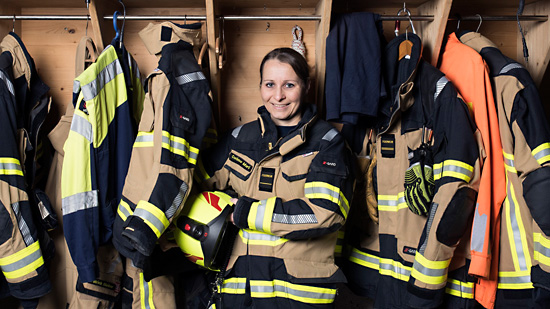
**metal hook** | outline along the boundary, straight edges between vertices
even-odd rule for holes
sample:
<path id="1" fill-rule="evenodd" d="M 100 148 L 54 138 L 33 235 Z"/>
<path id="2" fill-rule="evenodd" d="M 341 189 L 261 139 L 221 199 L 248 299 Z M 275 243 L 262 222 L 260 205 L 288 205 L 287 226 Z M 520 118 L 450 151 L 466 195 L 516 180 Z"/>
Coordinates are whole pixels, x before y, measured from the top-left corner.
<path id="1" fill-rule="evenodd" d="M 119 39 L 120 48 L 122 48 L 123 35 L 125 23 L 126 13 L 126 9 L 124 4 L 122 0 L 118 0 L 118 1 L 123 7 L 123 21 L 120 34 L 120 41 Z"/>
<path id="2" fill-rule="evenodd" d="M 16 20 L 16 16 L 14 13 L 13 17 L 12 30 L 12 32 L 15 32 L 15 24 Z"/>
<path id="3" fill-rule="evenodd" d="M 413 24 L 411 17 L 411 12 L 405 7 L 405 3 L 404 2 L 403 8 L 398 11 L 397 16 L 400 16 L 402 12 L 403 13 L 406 13 L 411 27 L 414 34 L 416 34 L 416 31 Z M 398 20 L 396 20 L 395 24 L 395 28 L 394 32 L 397 37 L 399 35 L 400 25 L 400 21 Z"/>
<path id="4" fill-rule="evenodd" d="M 476 30 L 476 34 L 478 32 L 481 26 L 482 22 L 482 16 L 479 14 L 474 15 L 478 17 L 479 17 L 480 21 L 480 22 Z"/>
<path id="5" fill-rule="evenodd" d="M 91 15 L 87 14 L 86 23 L 85 34 L 87 37 L 87 33 L 89 22 L 90 16 Z"/>
<path id="6" fill-rule="evenodd" d="M 269 31 L 270 27 L 270 23 L 268 21 L 267 23 L 266 27 L 267 25 L 266 31 Z"/>
<path id="7" fill-rule="evenodd" d="M 457 13 L 455 13 L 455 16 L 457 20 L 457 26 L 456 31 L 458 34 L 459 28 L 460 30 L 461 15 Z"/>
<path id="8" fill-rule="evenodd" d="M 187 21 L 187 14 L 185 14 L 184 17 L 184 25 L 186 25 Z"/>

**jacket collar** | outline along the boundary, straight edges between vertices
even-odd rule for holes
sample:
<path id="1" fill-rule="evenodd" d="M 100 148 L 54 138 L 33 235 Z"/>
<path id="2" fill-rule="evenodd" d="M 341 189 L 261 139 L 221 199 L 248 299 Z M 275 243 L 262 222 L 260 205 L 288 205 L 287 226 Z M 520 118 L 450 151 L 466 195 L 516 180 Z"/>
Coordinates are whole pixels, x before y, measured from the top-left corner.
<path id="1" fill-rule="evenodd" d="M 156 23 L 158 24 L 151 23 L 145 28 L 138 33 L 150 54 L 159 56 L 165 46 L 171 44 L 176 43 L 182 40 L 195 47 L 199 46 L 202 38 L 201 23 L 197 23 L 186 25 L 182 25 L 169 22 Z"/>

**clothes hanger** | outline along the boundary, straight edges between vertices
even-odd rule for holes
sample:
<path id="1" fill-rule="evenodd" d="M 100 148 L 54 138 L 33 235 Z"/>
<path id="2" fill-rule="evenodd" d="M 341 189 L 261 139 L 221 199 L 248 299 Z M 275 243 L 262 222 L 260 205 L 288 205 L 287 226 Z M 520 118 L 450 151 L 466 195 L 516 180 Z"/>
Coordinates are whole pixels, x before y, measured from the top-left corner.
<path id="1" fill-rule="evenodd" d="M 15 26 L 16 20 L 16 16 L 14 13 L 13 17 L 12 30 L 13 33 L 15 33 Z"/>
<path id="2" fill-rule="evenodd" d="M 226 59 L 226 45 L 225 41 L 224 24 L 224 19 L 222 15 L 221 20 L 221 29 L 219 35 L 216 39 L 215 46 L 215 50 L 217 57 L 218 63 L 218 67 L 221 71 L 225 63 Z"/>
<path id="3" fill-rule="evenodd" d="M 525 63 L 528 63 L 528 59 L 529 55 L 528 50 L 525 39 L 522 27 L 521 26 L 519 19 L 519 15 L 522 15 L 524 7 L 525 2 L 524 0 L 520 0 L 519 3 L 518 10 L 516 15 L 519 31 L 521 35 L 522 40 L 523 54 L 525 61 Z"/>
<path id="4" fill-rule="evenodd" d="M 482 16 L 479 14 L 474 15 L 478 17 L 479 17 L 480 21 L 480 22 L 476 30 L 476 33 L 478 33 L 481 26 L 483 19 L 482 21 Z"/>
<path id="5" fill-rule="evenodd" d="M 412 48 L 414 44 L 408 38 L 408 30 L 407 32 L 408 27 L 404 30 L 406 30 L 406 39 L 402 42 L 400 43 L 399 48 L 399 55 L 398 60 L 400 60 L 405 57 L 410 57 L 410 56 L 412 52 Z M 412 29 L 413 33 L 416 34 L 416 32 L 411 18 L 411 14 L 410 12 L 406 7 L 405 3 L 404 1 L 403 8 L 398 11 L 397 16 L 404 12 L 406 13 L 409 21 L 409 25 Z M 396 35 L 398 35 L 399 27 L 399 25 L 396 20 Z"/>
<path id="6" fill-rule="evenodd" d="M 114 12 L 113 17 L 113 24 L 116 35 L 114 41 L 118 40 L 120 45 L 118 46 L 122 49 L 123 36 L 124 28 L 125 24 L 126 12 L 125 6 L 122 0 L 117 1 L 123 6 L 123 20 L 121 29 L 119 31 L 117 23 L 118 23 L 118 15 L 121 13 L 117 11 Z"/>

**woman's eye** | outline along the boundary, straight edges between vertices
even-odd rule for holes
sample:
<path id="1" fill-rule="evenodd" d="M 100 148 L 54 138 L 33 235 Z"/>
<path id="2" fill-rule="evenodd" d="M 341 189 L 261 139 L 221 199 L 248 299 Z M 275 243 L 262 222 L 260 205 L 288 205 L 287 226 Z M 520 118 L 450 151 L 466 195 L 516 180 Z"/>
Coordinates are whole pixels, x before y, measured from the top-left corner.
<path id="1" fill-rule="evenodd" d="M 275 84 L 271 82 L 267 82 L 266 84 L 265 82 L 265 86 L 269 88 L 272 88 L 274 85 Z"/>
<path id="2" fill-rule="evenodd" d="M 284 85 L 288 88 L 293 88 L 295 85 L 292 83 L 288 83 Z"/>

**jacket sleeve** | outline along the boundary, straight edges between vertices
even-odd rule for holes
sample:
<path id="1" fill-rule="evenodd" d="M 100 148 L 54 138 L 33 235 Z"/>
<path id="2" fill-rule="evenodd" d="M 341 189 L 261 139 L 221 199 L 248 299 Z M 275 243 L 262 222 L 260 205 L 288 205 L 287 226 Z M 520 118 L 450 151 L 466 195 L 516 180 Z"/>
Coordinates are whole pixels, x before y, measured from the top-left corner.
<path id="1" fill-rule="evenodd" d="M 433 148 L 434 156 L 434 167 L 435 193 L 424 229 L 418 247 L 408 285 L 408 290 L 411 294 L 409 305 L 415 308 L 430 308 L 438 306 L 441 302 L 447 283 L 448 268 L 459 240 L 465 235 L 471 223 L 479 182 L 480 163 L 476 137 L 479 133 L 476 129 L 470 117 L 466 104 L 459 98 L 453 86 L 443 76 L 437 84 L 446 83 L 440 94 L 436 98 L 435 110 L 433 116 L 434 144 Z"/>
<path id="2" fill-rule="evenodd" d="M 211 122 L 211 102 L 208 83 L 190 52 L 187 58 L 182 59 L 188 62 L 188 72 L 176 78 L 178 85 L 171 84 L 166 74 L 160 71 L 148 78 L 148 87 L 144 103 L 144 109 L 132 153 L 129 170 L 123 190 L 123 198 L 117 215 L 124 221 L 121 234 L 124 240 L 141 254 L 148 256 L 153 252 L 156 242 L 179 212 L 191 189 L 195 167 L 203 138 Z"/>
<path id="3" fill-rule="evenodd" d="M 2 143 L 0 150 L 0 224 L 2 228 L 0 232 L 0 268 L 2 272 L 0 281 L 7 281 L 11 295 L 17 298 L 24 299 L 38 298 L 50 292 L 51 286 L 38 239 L 38 233 L 33 221 L 31 206 L 28 199 L 24 177 L 24 169 L 21 163 L 18 148 L 16 103 L 13 83 L 7 70 L 0 70 L 0 131 Z"/>

